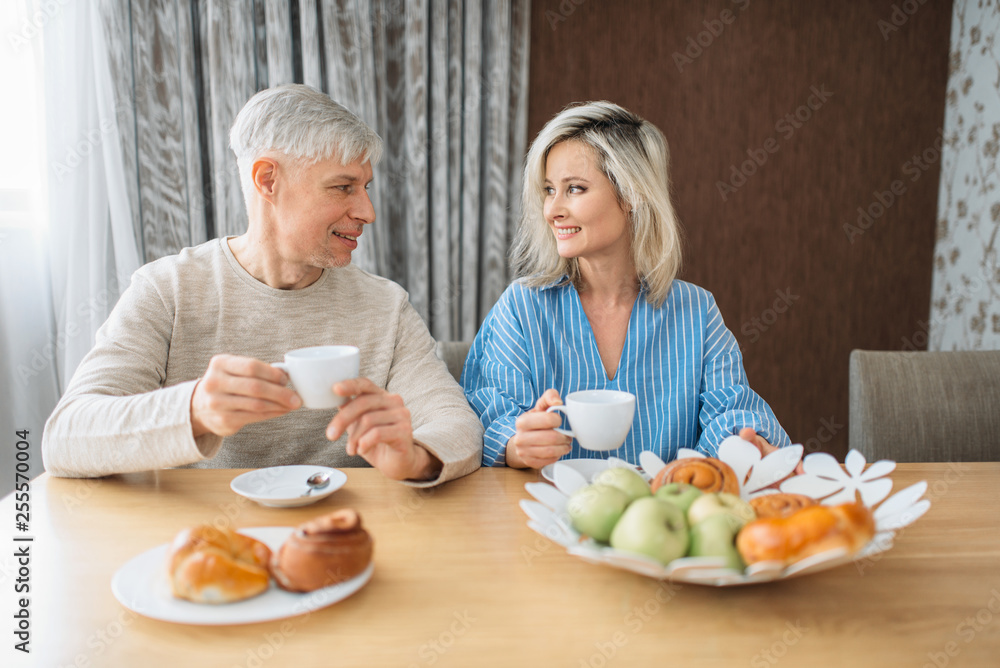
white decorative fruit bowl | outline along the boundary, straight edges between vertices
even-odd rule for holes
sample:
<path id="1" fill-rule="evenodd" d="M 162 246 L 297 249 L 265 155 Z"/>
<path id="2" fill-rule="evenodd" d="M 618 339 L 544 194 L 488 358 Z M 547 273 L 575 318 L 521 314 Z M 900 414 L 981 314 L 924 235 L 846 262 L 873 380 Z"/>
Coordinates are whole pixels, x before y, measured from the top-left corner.
<path id="1" fill-rule="evenodd" d="M 612 548 L 583 535 L 572 527 L 567 510 L 568 498 L 577 490 L 590 483 L 592 477 L 605 468 L 619 467 L 633 469 L 649 481 L 667 464 L 648 450 L 640 455 L 641 469 L 613 456 L 607 460 L 575 460 L 557 462 L 542 473 L 555 483 L 528 482 L 524 488 L 538 501 L 520 500 L 520 507 L 529 516 L 528 527 L 566 548 L 568 553 L 592 563 L 616 567 L 658 579 L 713 586 L 732 586 L 778 580 L 829 569 L 849 562 L 867 559 L 892 547 L 895 532 L 917 520 L 930 508 L 930 501 L 921 498 L 928 488 L 925 480 L 914 484 L 890 496 L 894 482 L 888 476 L 896 467 L 895 461 L 879 460 L 866 469 L 865 457 L 855 450 L 849 452 L 842 467 L 829 453 L 812 453 L 802 459 L 803 445 L 794 445 L 780 449 L 763 457 L 754 445 L 734 436 L 728 438 L 720 445 L 717 458 L 730 466 L 740 482 L 740 497 L 745 500 L 780 491 L 769 487 L 781 479 L 780 492 L 806 495 L 825 505 L 851 503 L 858 499 L 871 510 L 875 526 L 875 536 L 858 552 L 851 554 L 841 548 L 816 554 L 789 565 L 777 562 L 758 562 L 741 571 L 726 567 L 722 559 L 713 557 L 682 557 L 664 565 L 649 557 Z M 676 458 L 705 457 L 701 452 L 681 448 Z M 801 458 L 804 474 L 790 477 Z"/>

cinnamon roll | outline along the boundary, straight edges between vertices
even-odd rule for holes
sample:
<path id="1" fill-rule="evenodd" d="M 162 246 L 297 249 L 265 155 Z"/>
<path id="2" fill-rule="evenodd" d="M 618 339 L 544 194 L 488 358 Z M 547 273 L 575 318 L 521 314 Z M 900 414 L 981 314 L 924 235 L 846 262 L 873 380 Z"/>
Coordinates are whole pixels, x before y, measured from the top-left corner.
<path id="1" fill-rule="evenodd" d="M 703 458 L 691 457 L 678 459 L 666 465 L 662 470 L 658 472 L 651 484 L 651 488 L 654 493 L 660 486 L 672 482 L 678 482 L 692 485 L 707 493 L 722 492 L 739 495 L 740 491 L 740 485 L 736 474 L 730 466 L 720 460 L 709 457 Z"/>
<path id="2" fill-rule="evenodd" d="M 774 517 L 785 517 L 804 507 L 816 505 L 816 500 L 804 495 L 788 493 L 777 493 L 758 496 L 748 500 L 759 518 Z"/>
<path id="3" fill-rule="evenodd" d="M 297 527 L 272 558 L 271 566 L 272 574 L 280 587 L 292 592 L 307 592 L 348 580 L 362 573 L 371 561 L 373 552 L 373 542 L 370 535 L 362 526 L 359 514 L 354 509 L 342 509 L 311 520 Z"/>

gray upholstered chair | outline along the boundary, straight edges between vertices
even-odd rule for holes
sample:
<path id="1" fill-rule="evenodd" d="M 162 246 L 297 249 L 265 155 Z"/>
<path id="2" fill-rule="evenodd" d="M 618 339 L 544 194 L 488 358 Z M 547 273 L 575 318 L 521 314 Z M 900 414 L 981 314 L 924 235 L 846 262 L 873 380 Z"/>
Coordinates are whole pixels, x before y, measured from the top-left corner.
<path id="1" fill-rule="evenodd" d="M 449 370 L 458 382 L 460 379 L 464 364 L 471 346 L 471 341 L 439 341 L 436 345 L 436 355 L 446 363 Z"/>
<path id="2" fill-rule="evenodd" d="M 1000 351 L 910 352 L 853 350 L 850 359 L 850 404 L 849 435 L 850 447 L 863 453 L 869 462 L 884 458 L 902 462 L 965 461 L 1000 461 Z"/>

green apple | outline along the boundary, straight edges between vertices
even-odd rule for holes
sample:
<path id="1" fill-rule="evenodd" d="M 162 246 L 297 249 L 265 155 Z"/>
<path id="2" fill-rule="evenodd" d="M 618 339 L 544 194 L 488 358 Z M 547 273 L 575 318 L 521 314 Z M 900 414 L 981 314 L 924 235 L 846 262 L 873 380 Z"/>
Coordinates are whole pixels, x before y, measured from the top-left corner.
<path id="1" fill-rule="evenodd" d="M 619 488 L 628 496 L 630 502 L 643 497 L 651 496 L 650 486 L 641 475 L 630 469 L 616 467 L 606 469 L 598 473 L 593 479 L 592 483 L 604 484 Z"/>
<path id="2" fill-rule="evenodd" d="M 655 497 L 673 504 L 677 506 L 686 513 L 693 502 L 704 494 L 700 489 L 692 485 L 674 482 L 666 484 L 658 488 L 654 495 Z"/>
<path id="3" fill-rule="evenodd" d="M 602 542 L 607 542 L 614 527 L 628 506 L 629 498 L 623 491 L 616 487 L 602 484 L 592 484 L 579 489 L 571 495 L 567 502 L 567 510 L 573 527 L 579 532 Z"/>
<path id="4" fill-rule="evenodd" d="M 725 561 L 725 566 L 742 572 L 745 566 L 735 545 L 735 538 L 743 524 L 741 519 L 731 514 L 722 512 L 709 515 L 691 527 L 689 556 L 698 557 L 722 557 Z"/>
<path id="5" fill-rule="evenodd" d="M 664 564 L 684 556 L 687 551 L 689 543 L 689 533 L 683 511 L 675 505 L 653 497 L 645 497 L 637 500 L 630 504 L 615 526 L 610 539 L 610 544 L 617 549 L 646 555 Z"/>
<path id="6" fill-rule="evenodd" d="M 718 493 L 706 493 L 694 500 L 687 512 L 687 518 L 690 525 L 698 524 L 706 518 L 715 514 L 727 514 L 733 516 L 741 522 L 740 526 L 756 518 L 756 514 L 751 505 L 734 494 L 720 492 Z"/>

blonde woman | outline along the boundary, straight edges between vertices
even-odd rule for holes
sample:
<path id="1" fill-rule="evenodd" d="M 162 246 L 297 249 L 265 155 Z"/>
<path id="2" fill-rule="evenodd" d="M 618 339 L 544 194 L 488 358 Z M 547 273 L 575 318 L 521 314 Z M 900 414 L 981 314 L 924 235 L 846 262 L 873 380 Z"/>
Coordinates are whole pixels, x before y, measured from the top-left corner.
<path id="1" fill-rule="evenodd" d="M 641 450 L 652 450 L 668 461 L 680 447 L 692 447 L 712 456 L 723 439 L 737 433 L 766 452 L 790 442 L 767 403 L 749 387 L 736 341 L 709 292 L 675 278 L 681 262 L 679 225 L 669 195 L 668 146 L 660 130 L 640 117 L 607 101 L 567 107 L 540 131 L 528 153 L 524 173 L 522 216 L 510 254 L 516 280 L 503 294 L 485 320 L 467 359 L 462 378 L 466 396 L 485 426 L 484 465 L 539 468 L 564 457 L 602 457 L 613 454 L 636 464 Z M 576 442 L 554 431 L 562 416 L 544 411 L 572 391 L 609 388 L 631 392 L 637 399 L 633 426 L 622 448 L 609 454 L 582 450 Z"/>

